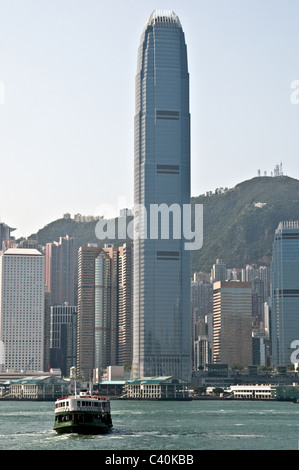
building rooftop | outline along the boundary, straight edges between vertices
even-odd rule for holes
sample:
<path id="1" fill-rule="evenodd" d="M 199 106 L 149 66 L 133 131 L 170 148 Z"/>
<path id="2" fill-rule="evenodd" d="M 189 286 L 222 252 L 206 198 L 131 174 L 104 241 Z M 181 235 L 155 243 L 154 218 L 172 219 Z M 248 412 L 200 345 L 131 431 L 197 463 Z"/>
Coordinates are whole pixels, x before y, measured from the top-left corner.
<path id="1" fill-rule="evenodd" d="M 39 256 L 43 256 L 41 252 L 36 249 L 29 249 L 15 248 L 11 248 L 2 253 L 5 255 L 16 255 L 21 256 L 19 255 Z"/>
<path id="2" fill-rule="evenodd" d="M 169 10 L 161 10 L 157 9 L 159 10 L 154 10 L 150 16 L 146 24 L 146 26 L 151 25 L 153 26 L 157 24 L 162 24 L 175 25 L 179 27 L 181 27 L 181 25 L 180 21 L 178 17 L 173 11 Z"/>
<path id="3" fill-rule="evenodd" d="M 277 230 L 276 228 L 276 233 L 277 233 L 285 229 L 299 229 L 299 221 L 297 220 L 293 220 L 295 221 L 281 221 L 279 224 Z"/>

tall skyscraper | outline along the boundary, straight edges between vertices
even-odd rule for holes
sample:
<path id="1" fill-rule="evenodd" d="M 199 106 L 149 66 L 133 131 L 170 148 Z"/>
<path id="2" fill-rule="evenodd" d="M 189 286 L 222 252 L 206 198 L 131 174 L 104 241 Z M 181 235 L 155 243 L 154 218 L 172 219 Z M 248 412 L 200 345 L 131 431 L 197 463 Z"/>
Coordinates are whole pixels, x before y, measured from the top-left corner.
<path id="1" fill-rule="evenodd" d="M 95 260 L 95 368 L 100 370 L 110 365 L 117 365 L 118 357 L 118 266 L 119 252 L 118 248 L 111 245 L 107 245 L 101 249 Z"/>
<path id="2" fill-rule="evenodd" d="M 66 301 L 70 305 L 75 305 L 74 285 L 75 277 L 75 240 L 67 235 L 64 237 L 60 237 L 59 242 L 47 243 L 46 246 L 46 283 L 51 294 L 51 305 L 63 305 Z"/>
<path id="3" fill-rule="evenodd" d="M 161 222 L 158 236 L 153 229 L 154 224 L 152 214 L 163 205 L 170 209 L 172 205 L 179 206 L 182 211 L 184 205 L 190 204 L 190 125 L 189 102 L 189 79 L 186 44 L 181 24 L 176 14 L 171 11 L 155 11 L 150 16 L 144 28 L 139 46 L 136 82 L 134 190 L 135 209 L 139 207 L 139 225 L 135 225 L 136 232 L 134 242 L 134 323 L 133 358 L 132 376 L 136 377 L 172 375 L 189 381 L 191 376 L 191 318 L 190 295 L 190 252 L 185 249 L 182 228 L 178 237 L 171 219 Z M 147 215 L 146 219 L 141 216 L 141 211 Z M 169 236 L 164 234 L 169 230 Z"/>
<path id="4" fill-rule="evenodd" d="M 211 272 L 211 282 L 214 283 L 212 282 L 226 281 L 228 278 L 228 274 L 227 265 L 221 259 L 217 259 L 216 262 L 216 264 L 214 264 L 212 269 Z"/>
<path id="5" fill-rule="evenodd" d="M 132 266 L 132 244 L 127 243 L 122 246 L 118 247 L 111 245 L 106 246 L 101 249 L 95 260 L 95 367 L 101 374 L 101 370 L 111 365 L 131 365 L 132 361 L 132 301 L 133 297 Z"/>
<path id="6" fill-rule="evenodd" d="M 272 282 L 271 332 L 272 350 L 272 361 L 273 365 L 292 365 L 291 356 L 294 351 L 291 345 L 294 340 L 299 340 L 299 221 L 291 221 L 289 222 L 281 222 L 275 232 L 273 248 L 273 254 L 271 270 Z"/>
<path id="7" fill-rule="evenodd" d="M 227 281 L 221 281 L 213 283 L 214 295 L 213 320 L 213 363 L 225 363 L 230 366 L 237 364 L 248 366 L 252 364 L 252 284 L 249 282 Z"/>
<path id="8" fill-rule="evenodd" d="M 122 246 L 106 245 L 103 249 L 95 246 L 80 247 L 78 259 L 78 343 L 77 366 L 80 374 L 87 379 L 92 376 L 100 377 L 104 369 L 110 366 L 131 364 L 132 358 L 132 300 L 133 296 L 132 289 L 132 244 L 127 243 Z"/>
<path id="9" fill-rule="evenodd" d="M 62 306 L 51 306 L 50 323 L 50 364 L 51 368 L 57 368 L 61 370 L 63 376 L 69 376 L 71 367 L 76 366 L 77 342 L 77 307 L 66 304 Z"/>
<path id="10" fill-rule="evenodd" d="M 133 243 L 127 243 L 119 248 L 120 252 L 119 259 L 119 317 L 118 326 L 119 324 L 118 333 L 118 365 L 131 365 L 133 356 Z"/>
<path id="11" fill-rule="evenodd" d="M 45 285 L 44 278 L 44 256 L 36 249 L 9 249 L 0 256 L 0 338 L 5 349 L 5 361 L 2 365 L 3 370 L 9 369 L 16 372 L 27 371 L 43 371 L 44 365 L 44 289 Z"/>
<path id="12" fill-rule="evenodd" d="M 78 258 L 78 306 L 77 329 L 78 340 L 77 341 L 77 370 L 78 374 L 88 380 L 92 379 L 94 366 L 95 336 L 95 260 L 101 250 L 96 246 L 79 247 Z"/>

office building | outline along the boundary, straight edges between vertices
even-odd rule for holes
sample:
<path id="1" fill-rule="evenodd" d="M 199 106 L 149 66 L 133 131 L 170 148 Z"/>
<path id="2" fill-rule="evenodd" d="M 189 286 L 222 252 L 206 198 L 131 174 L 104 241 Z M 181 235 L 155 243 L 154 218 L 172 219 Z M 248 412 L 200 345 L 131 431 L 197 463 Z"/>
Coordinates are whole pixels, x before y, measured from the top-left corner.
<path id="1" fill-rule="evenodd" d="M 95 369 L 99 370 L 96 375 L 101 376 L 101 371 L 109 366 L 124 365 L 132 365 L 132 347 L 133 311 L 132 307 L 133 303 L 133 274 L 132 270 L 133 256 L 133 246 L 131 243 L 117 247 L 113 245 L 106 245 L 100 251 L 95 260 Z"/>
<path id="2" fill-rule="evenodd" d="M 118 247 L 110 244 L 100 248 L 95 246 L 81 247 L 79 251 L 78 274 L 78 345 L 77 366 L 80 374 L 87 378 L 92 377 L 101 377 L 103 370 L 109 366 L 132 365 L 132 330 L 133 276 L 132 268 L 133 258 L 133 244 L 125 244 Z"/>
<path id="3" fill-rule="evenodd" d="M 213 284 L 214 293 L 213 298 L 213 363 L 228 364 L 230 367 L 235 364 L 247 366 L 252 364 L 252 284 L 249 282 L 225 281 L 220 281 Z"/>
<path id="4" fill-rule="evenodd" d="M 195 323 L 199 317 L 203 317 L 213 312 L 213 285 L 210 283 L 205 283 L 201 281 L 191 281 L 191 293 L 192 297 L 191 298 L 192 312 L 193 322 Z"/>
<path id="5" fill-rule="evenodd" d="M 0 222 L 0 250 L 5 250 L 8 248 L 13 248 L 12 244 L 16 243 L 15 242 L 15 238 L 11 236 L 11 233 L 17 229 L 13 228 L 12 228 L 7 225 L 7 224 Z"/>
<path id="6" fill-rule="evenodd" d="M 213 284 L 201 281 L 195 280 L 197 281 L 191 281 L 191 296 L 192 318 L 192 339 L 193 347 L 192 364 L 192 368 L 196 370 L 199 364 L 198 361 L 198 356 L 196 360 L 197 351 L 199 351 L 198 336 L 208 335 L 212 330 L 209 333 L 207 323 L 207 318 L 213 314 Z M 202 322 L 206 323 L 206 332 L 198 332 L 197 325 Z"/>
<path id="7" fill-rule="evenodd" d="M 50 321 L 50 368 L 55 369 L 60 369 L 63 376 L 69 377 L 71 367 L 76 366 L 77 344 L 77 307 L 66 304 L 62 306 L 51 306 Z"/>
<path id="8" fill-rule="evenodd" d="M 294 350 L 291 342 L 299 340 L 299 238 L 299 221 L 286 221 L 280 223 L 275 232 L 273 247 L 273 253 L 271 270 L 272 282 L 271 323 L 272 359 L 273 365 L 292 365 L 291 355 Z"/>
<path id="9" fill-rule="evenodd" d="M 54 242 L 46 244 L 46 282 L 48 289 L 51 293 L 51 305 L 62 305 L 66 302 L 70 305 L 75 305 L 75 293 L 74 289 L 75 275 L 75 240 L 67 235 L 64 237 L 60 237 L 59 242 L 54 241 Z"/>
<path id="10" fill-rule="evenodd" d="M 162 215 L 160 225 L 156 224 L 159 214 L 159 209 L 175 207 L 180 209 L 182 214 L 183 206 L 190 204 L 190 125 L 189 102 L 189 79 L 186 44 L 181 24 L 176 14 L 170 11 L 155 11 L 150 16 L 143 30 L 138 51 L 136 83 L 134 188 L 134 206 L 139 210 L 137 220 L 135 215 L 134 262 L 134 329 L 132 378 L 167 375 L 189 380 L 191 375 L 191 358 L 190 251 L 186 250 L 181 228 L 175 219 L 176 213 L 168 219 Z"/>
<path id="11" fill-rule="evenodd" d="M 210 343 L 209 343 L 207 335 L 199 335 L 195 341 L 194 342 L 194 370 L 197 370 L 201 368 L 205 368 L 206 364 L 209 364 L 211 361 L 211 350 Z"/>
<path id="12" fill-rule="evenodd" d="M 212 347 L 211 349 L 212 342 L 209 335 L 209 326 L 211 331 L 213 331 L 209 324 L 209 317 L 212 315 L 210 314 L 203 317 L 199 317 L 197 321 L 194 326 L 193 354 L 193 370 L 197 370 L 201 368 L 205 368 L 207 364 L 212 363 Z"/>
<path id="13" fill-rule="evenodd" d="M 43 371 L 44 365 L 44 291 L 45 287 L 44 270 L 44 256 L 36 249 L 9 249 L 0 256 L 0 340 L 4 343 L 5 355 L 5 360 L 2 366 L 3 372 L 7 370 L 16 372 Z"/>
<path id="14" fill-rule="evenodd" d="M 128 365 L 132 366 L 133 354 L 133 243 L 127 243 L 119 248 L 120 253 L 119 256 L 119 292 L 118 333 L 118 364 L 123 366 Z"/>
<path id="15" fill-rule="evenodd" d="M 44 363 L 43 370 L 45 371 L 49 371 L 51 367 L 50 364 L 50 327 L 51 305 L 51 293 L 47 290 L 47 286 L 45 284 L 44 297 Z"/>
<path id="16" fill-rule="evenodd" d="M 93 375 L 94 363 L 95 339 L 95 260 L 100 252 L 100 247 L 90 245 L 88 246 L 79 248 L 78 257 L 78 306 L 77 329 L 77 374 L 89 381 Z"/>
<path id="17" fill-rule="evenodd" d="M 225 281 L 228 280 L 228 274 L 227 265 L 224 263 L 222 259 L 217 259 L 215 264 L 214 264 L 212 269 L 211 272 L 211 281 L 212 283 L 221 281 Z"/>

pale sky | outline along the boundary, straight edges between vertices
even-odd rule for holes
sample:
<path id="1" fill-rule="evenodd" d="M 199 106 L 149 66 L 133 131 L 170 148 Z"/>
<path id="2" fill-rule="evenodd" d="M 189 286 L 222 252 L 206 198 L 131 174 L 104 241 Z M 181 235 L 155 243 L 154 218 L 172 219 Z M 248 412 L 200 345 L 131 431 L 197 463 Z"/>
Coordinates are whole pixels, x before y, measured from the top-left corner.
<path id="1" fill-rule="evenodd" d="M 1 159 L 0 220 L 17 229 L 15 236 L 28 236 L 67 212 L 100 215 L 104 205 L 132 207 L 133 201 L 134 110 L 137 51 L 144 24 L 154 9 L 171 9 L 180 17 L 186 38 L 190 78 L 191 146 L 191 194 L 195 196 L 218 187 L 229 187 L 256 176 L 258 169 L 269 174 L 282 161 L 284 174 L 299 179 L 299 105 L 291 103 L 291 83 L 299 78 L 299 0 L 161 0 L 159 4 L 146 0 L 109 0 L 0 0 L 0 151 Z"/>

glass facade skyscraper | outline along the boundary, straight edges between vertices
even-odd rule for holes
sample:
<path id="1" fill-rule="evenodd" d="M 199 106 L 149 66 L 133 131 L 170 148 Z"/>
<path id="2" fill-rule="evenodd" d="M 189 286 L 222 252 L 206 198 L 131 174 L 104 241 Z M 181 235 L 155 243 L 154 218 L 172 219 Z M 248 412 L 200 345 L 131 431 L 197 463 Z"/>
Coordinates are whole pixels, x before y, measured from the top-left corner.
<path id="1" fill-rule="evenodd" d="M 272 348 L 272 361 L 273 365 L 291 365 L 291 356 L 294 350 L 291 346 L 293 341 L 299 340 L 299 221 L 291 221 L 289 222 L 281 222 L 276 230 L 273 247 L 273 254 L 271 270 L 272 280 L 271 334 Z"/>
<path id="2" fill-rule="evenodd" d="M 191 358 L 190 251 L 186 251 L 182 234 L 183 216 L 183 205 L 190 205 L 190 125 L 189 102 L 189 79 L 186 44 L 181 24 L 176 14 L 170 11 L 156 11 L 149 17 L 142 34 L 138 54 L 136 82 L 134 190 L 134 204 L 139 210 L 137 223 L 135 214 L 134 265 L 134 287 L 133 378 L 140 377 L 170 375 L 189 380 L 191 375 Z M 152 212 L 154 206 L 160 225 L 155 233 Z M 171 212 L 173 207 L 180 208 L 179 212 Z M 162 215 L 162 204 L 166 211 Z"/>

